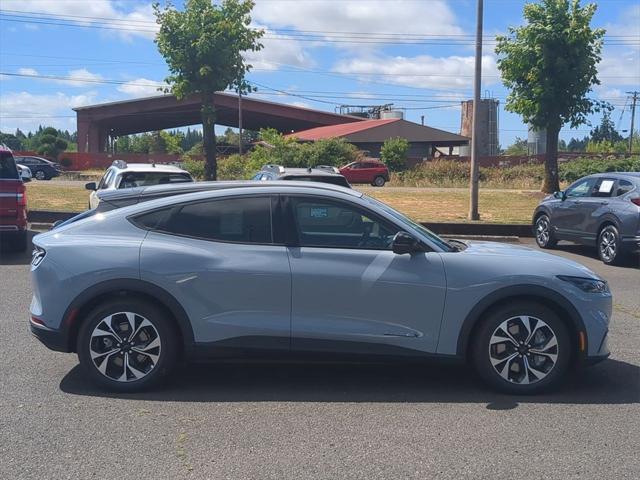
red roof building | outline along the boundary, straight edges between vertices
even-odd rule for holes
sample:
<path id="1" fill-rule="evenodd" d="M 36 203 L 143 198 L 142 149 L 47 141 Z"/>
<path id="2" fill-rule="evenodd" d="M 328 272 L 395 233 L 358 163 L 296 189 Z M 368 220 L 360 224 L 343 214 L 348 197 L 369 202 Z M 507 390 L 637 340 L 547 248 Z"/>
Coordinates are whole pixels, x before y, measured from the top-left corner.
<path id="1" fill-rule="evenodd" d="M 343 138 L 360 149 L 367 152 L 372 157 L 379 157 L 381 147 L 386 139 L 399 137 L 407 139 L 410 145 L 409 157 L 415 159 L 432 158 L 437 149 L 446 154 L 451 154 L 453 148 L 469 144 L 469 138 L 441 130 L 407 121 L 408 120 L 393 118 L 395 119 L 376 119 L 350 123 L 318 127 L 291 133 L 286 137 L 292 137 L 302 141 L 314 141 L 331 138 Z"/>

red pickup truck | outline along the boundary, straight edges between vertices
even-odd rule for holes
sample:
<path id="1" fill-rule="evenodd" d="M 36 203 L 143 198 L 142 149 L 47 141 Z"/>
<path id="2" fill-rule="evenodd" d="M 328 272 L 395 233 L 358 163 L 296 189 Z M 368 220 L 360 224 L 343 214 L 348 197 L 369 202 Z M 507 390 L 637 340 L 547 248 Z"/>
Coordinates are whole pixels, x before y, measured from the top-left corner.
<path id="1" fill-rule="evenodd" d="M 0 144 L 0 247 L 22 252 L 27 249 L 27 211 L 25 186 L 21 178 L 11 150 Z"/>

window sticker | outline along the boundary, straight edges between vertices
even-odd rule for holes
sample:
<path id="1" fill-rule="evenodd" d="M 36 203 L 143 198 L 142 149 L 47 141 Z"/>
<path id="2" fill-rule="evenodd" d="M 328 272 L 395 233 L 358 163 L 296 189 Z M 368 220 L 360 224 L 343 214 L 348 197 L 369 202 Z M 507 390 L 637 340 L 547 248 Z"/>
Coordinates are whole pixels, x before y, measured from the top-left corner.
<path id="1" fill-rule="evenodd" d="M 613 180 L 603 180 L 599 188 L 599 193 L 610 193 L 612 190 L 614 182 Z"/>
<path id="2" fill-rule="evenodd" d="M 313 218 L 327 218 L 328 216 L 328 209 L 324 207 L 314 207 L 310 208 L 310 217 Z"/>

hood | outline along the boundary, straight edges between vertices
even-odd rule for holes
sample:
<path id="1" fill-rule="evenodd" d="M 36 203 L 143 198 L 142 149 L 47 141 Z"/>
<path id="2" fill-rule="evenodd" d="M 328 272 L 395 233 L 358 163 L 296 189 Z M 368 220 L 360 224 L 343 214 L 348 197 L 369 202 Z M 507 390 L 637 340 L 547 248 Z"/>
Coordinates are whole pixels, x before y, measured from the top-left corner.
<path id="1" fill-rule="evenodd" d="M 532 267 L 543 269 L 550 269 L 560 274 L 564 274 L 601 279 L 598 275 L 584 265 L 574 261 L 536 249 L 525 246 L 505 243 L 481 241 L 466 241 L 467 248 L 461 253 L 465 255 L 472 255 L 496 257 L 496 262 L 502 259 L 510 264 L 526 264 Z"/>

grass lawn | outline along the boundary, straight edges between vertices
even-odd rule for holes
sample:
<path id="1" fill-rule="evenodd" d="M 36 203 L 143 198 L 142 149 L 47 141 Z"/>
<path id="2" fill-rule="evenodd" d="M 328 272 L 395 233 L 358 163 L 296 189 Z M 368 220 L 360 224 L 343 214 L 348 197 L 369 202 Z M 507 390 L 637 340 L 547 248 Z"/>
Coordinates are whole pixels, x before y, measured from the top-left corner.
<path id="1" fill-rule="evenodd" d="M 64 211 L 80 212 L 88 209 L 89 191 L 84 188 L 84 183 L 78 182 L 71 185 L 69 181 L 64 184 L 59 184 L 56 180 L 50 181 L 33 181 L 26 184 L 28 208 L 30 210 L 41 210 Z"/>
<path id="2" fill-rule="evenodd" d="M 388 204 L 418 221 L 433 222 L 441 221 L 456 222 L 465 222 L 468 210 L 468 190 L 460 188 L 410 188 L 390 187 L 376 188 L 356 185 L 357 189 Z M 494 190 L 481 188 L 479 201 L 481 221 L 501 223 L 529 223 L 533 211 L 544 194 L 535 191 L 519 190 Z M 49 182 L 34 181 L 27 184 L 28 207 L 32 210 L 82 211 L 87 208 L 89 193 L 82 182 L 69 182 L 59 183 L 54 180 Z"/>

